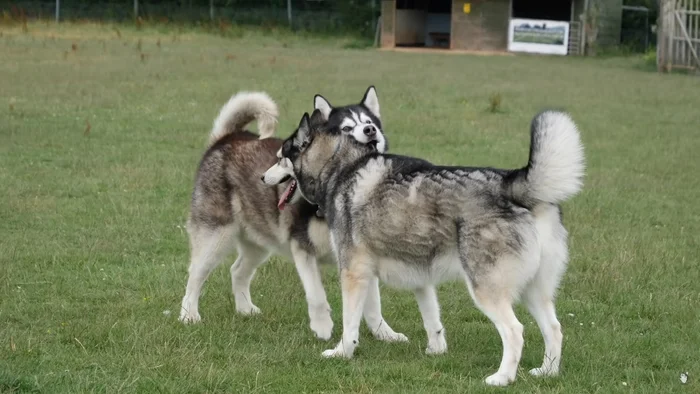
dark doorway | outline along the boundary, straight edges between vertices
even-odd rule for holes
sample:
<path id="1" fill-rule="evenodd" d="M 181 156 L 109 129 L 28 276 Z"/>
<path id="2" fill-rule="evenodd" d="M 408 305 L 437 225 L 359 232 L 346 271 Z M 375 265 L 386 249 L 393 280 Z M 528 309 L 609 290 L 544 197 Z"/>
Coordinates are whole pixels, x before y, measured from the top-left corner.
<path id="1" fill-rule="evenodd" d="M 451 15 L 452 0 L 396 0 L 395 46 L 414 47 L 450 48 Z"/>
<path id="2" fill-rule="evenodd" d="M 512 18 L 534 19 L 571 22 L 572 4 L 572 0 L 512 0 Z"/>

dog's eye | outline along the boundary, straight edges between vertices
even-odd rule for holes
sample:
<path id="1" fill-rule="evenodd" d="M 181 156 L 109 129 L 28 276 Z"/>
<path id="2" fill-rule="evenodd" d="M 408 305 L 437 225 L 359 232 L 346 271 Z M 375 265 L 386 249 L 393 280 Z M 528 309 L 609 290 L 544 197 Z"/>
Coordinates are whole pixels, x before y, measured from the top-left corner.
<path id="1" fill-rule="evenodd" d="M 342 128 L 342 131 L 348 133 L 346 132 L 350 132 L 352 129 L 352 127 L 348 126 L 346 126 Z"/>

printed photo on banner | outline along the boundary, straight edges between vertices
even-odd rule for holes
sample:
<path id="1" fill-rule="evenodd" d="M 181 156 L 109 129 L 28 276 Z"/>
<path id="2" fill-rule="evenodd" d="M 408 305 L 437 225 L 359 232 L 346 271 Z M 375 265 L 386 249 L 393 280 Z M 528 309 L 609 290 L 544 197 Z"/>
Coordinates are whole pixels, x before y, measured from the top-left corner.
<path id="1" fill-rule="evenodd" d="M 569 23 L 559 21 L 520 19 L 512 19 L 510 23 L 509 34 L 509 51 L 567 55 L 569 28 Z"/>

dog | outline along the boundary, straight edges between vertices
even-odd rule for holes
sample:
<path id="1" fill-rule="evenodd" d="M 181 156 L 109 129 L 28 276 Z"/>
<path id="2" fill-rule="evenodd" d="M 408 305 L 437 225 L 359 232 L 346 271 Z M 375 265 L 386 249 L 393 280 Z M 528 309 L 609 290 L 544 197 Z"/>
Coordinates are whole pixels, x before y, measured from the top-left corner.
<path id="1" fill-rule="evenodd" d="M 318 208 L 298 196 L 295 179 L 278 179 L 277 187 L 266 186 L 261 181 L 261 175 L 272 166 L 272 175 L 279 166 L 277 154 L 283 141 L 273 137 L 278 123 L 278 107 L 265 92 L 240 92 L 232 97 L 222 108 L 214 123 L 209 139 L 209 145 L 200 162 L 196 175 L 187 225 L 191 252 L 188 280 L 179 318 L 184 323 L 200 322 L 199 300 L 202 287 L 211 271 L 236 249 L 239 255 L 231 267 L 232 287 L 237 312 L 244 315 L 260 313 L 260 309 L 251 301 L 250 285 L 256 270 L 273 253 L 291 256 L 295 263 L 306 294 L 311 329 L 319 339 L 328 340 L 331 336 L 333 324 L 317 260 L 331 258 L 329 232 L 326 221 L 316 215 Z M 315 95 L 314 100 L 317 115 L 313 120 L 318 124 L 329 122 L 361 143 L 370 145 L 371 149 L 383 152 L 387 147 L 379 115 L 379 103 L 375 87 L 370 87 L 359 104 L 335 108 L 323 96 Z M 405 341 L 405 336 L 392 330 L 382 317 L 378 288 L 375 299 L 368 301 L 364 319 L 377 339 L 389 341 Z M 245 126 L 254 120 L 258 122 L 259 135 L 243 130 Z M 353 127 L 347 126 L 357 120 L 364 122 Z"/>
<path id="2" fill-rule="evenodd" d="M 332 247 L 339 265 L 343 304 L 343 335 L 337 346 L 322 353 L 324 357 L 352 357 L 357 344 L 362 307 L 377 278 L 395 287 L 410 289 L 414 292 L 428 337 L 427 354 L 445 353 L 447 347 L 435 285 L 450 280 L 464 280 L 476 305 L 496 326 L 503 344 L 503 354 L 499 370 L 485 379 L 487 385 L 506 386 L 515 380 L 523 346 L 523 326 L 514 314 L 513 305 L 522 299 L 537 322 L 545 341 L 544 361 L 541 366 L 530 371 L 533 376 L 551 376 L 559 373 L 563 337 L 554 306 L 555 294 L 568 262 L 567 232 L 562 222 L 560 204 L 577 194 L 582 188 L 585 169 L 583 148 L 576 125 L 565 112 L 545 111 L 534 117 L 531 126 L 531 143 L 528 165 L 519 169 L 439 166 L 417 158 L 385 154 L 342 134 L 339 130 L 326 130 L 311 123 L 305 113 L 298 128 L 282 145 L 281 156 L 289 175 L 296 179 L 298 189 L 305 199 L 321 208 L 330 228 Z"/>

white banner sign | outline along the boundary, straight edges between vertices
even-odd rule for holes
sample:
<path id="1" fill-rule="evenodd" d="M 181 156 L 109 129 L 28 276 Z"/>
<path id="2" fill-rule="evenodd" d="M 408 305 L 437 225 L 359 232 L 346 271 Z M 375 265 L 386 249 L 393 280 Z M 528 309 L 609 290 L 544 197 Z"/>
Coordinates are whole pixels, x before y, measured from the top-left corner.
<path id="1" fill-rule="evenodd" d="M 544 20 L 522 19 L 511 19 L 508 34 L 508 50 L 516 52 L 527 52 L 534 53 L 566 55 L 568 51 L 569 23 L 567 22 Z"/>

